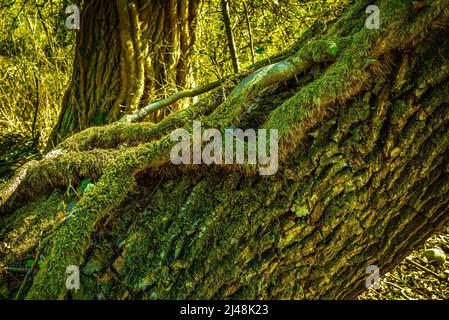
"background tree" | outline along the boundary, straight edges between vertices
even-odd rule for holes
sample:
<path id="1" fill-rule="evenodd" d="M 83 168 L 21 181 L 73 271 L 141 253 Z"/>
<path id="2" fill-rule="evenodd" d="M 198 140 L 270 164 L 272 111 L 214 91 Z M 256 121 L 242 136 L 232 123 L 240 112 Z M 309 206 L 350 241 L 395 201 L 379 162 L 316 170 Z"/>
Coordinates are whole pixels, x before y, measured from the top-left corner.
<path id="1" fill-rule="evenodd" d="M 81 2 L 81 27 L 78 33 L 72 81 L 64 97 L 58 122 L 53 131 L 49 142 L 51 146 L 57 144 L 62 138 L 91 126 L 114 122 L 124 114 L 129 113 L 158 97 L 191 85 L 191 72 L 190 59 L 191 49 L 195 39 L 194 32 L 200 0 L 187 1 L 183 0 L 123 1 L 99 1 L 87 0 Z"/>
<path id="2" fill-rule="evenodd" d="M 72 65 L 73 36 L 64 26 L 64 9 L 59 1 L 36 1 L 18 0 L 4 1 L 0 0 L 0 69 L 2 73 L 0 77 L 0 183 L 9 178 L 14 170 L 30 159 L 37 156 L 39 152 L 45 144 L 58 116 L 62 95 L 69 82 Z"/>
<path id="3" fill-rule="evenodd" d="M 234 72 L 237 73 L 240 71 L 239 63 L 237 54 L 236 50 L 236 46 L 230 20 L 230 10 L 229 1 L 227 0 L 221 0 L 222 14 L 223 23 L 225 27 L 228 45 L 233 65 Z"/>

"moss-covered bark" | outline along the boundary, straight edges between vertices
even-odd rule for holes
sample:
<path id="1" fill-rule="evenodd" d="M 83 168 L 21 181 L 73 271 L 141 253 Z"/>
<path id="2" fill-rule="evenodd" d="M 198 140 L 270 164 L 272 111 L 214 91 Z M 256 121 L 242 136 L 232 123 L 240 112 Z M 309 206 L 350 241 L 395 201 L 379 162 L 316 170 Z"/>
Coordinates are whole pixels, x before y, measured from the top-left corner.
<path id="1" fill-rule="evenodd" d="M 4 197 L 0 212 L 3 228 L 0 232 L 1 240 L 14 249 L 1 249 L 2 264 L 20 264 L 26 255 L 43 252 L 45 262 L 26 290 L 26 298 L 112 298 L 116 299 L 247 298 L 267 299 L 290 298 L 352 298 L 364 288 L 366 266 L 374 264 L 386 272 L 449 220 L 449 97 L 449 36 L 449 1 L 428 1 L 426 8 L 416 11 L 410 1 L 376 1 L 381 11 L 382 25 L 379 31 L 364 28 L 366 1 L 354 1 L 343 16 L 321 34 L 306 37 L 286 59 L 249 74 L 233 88 L 226 101 L 212 99 L 168 117 L 158 124 L 117 124 L 88 130 L 65 141 L 61 146 L 61 163 L 71 154 L 87 155 L 95 150 L 106 159 L 100 171 L 92 170 L 92 176 L 73 170 L 73 181 L 95 177 L 95 186 L 76 199 L 78 211 L 68 222 L 38 226 L 44 234 L 21 238 L 17 233 L 36 216 L 55 216 L 54 197 L 67 189 L 67 181 L 58 179 L 58 166 L 55 172 L 48 171 L 48 159 L 31 165 L 35 173 L 46 172 L 52 182 L 35 192 L 26 173 L 2 190 L 16 190 Z M 210 127 L 274 128 L 279 130 L 281 168 L 275 176 L 261 177 L 254 166 L 177 167 L 170 164 L 169 151 L 173 144 L 168 135 L 173 128 L 184 127 L 191 131 L 191 120 L 197 118 Z M 78 264 L 83 271 L 81 291 L 67 293 L 65 267 Z M 2 283 L 7 283 L 11 297 L 17 289 L 17 283 L 8 274 L 2 274 Z M 48 204 L 48 213 L 41 211 Z"/>

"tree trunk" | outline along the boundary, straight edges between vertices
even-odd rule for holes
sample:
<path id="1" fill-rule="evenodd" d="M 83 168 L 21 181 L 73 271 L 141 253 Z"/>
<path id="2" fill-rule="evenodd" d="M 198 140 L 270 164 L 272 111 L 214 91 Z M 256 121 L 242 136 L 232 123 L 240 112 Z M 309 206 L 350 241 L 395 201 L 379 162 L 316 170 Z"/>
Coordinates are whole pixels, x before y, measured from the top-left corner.
<path id="1" fill-rule="evenodd" d="M 237 55 L 237 51 L 235 42 L 232 29 L 231 22 L 229 4 L 229 0 L 221 0 L 222 15 L 223 19 L 223 23 L 225 27 L 228 46 L 230 51 L 230 54 L 234 71 L 234 73 L 239 73 L 240 71 L 239 63 Z"/>
<path id="2" fill-rule="evenodd" d="M 87 130 L 66 140 L 52 156 L 23 168 L 1 193 L 3 198 L 1 239 L 12 249 L 3 249 L 2 262 L 13 267 L 27 254 L 44 253 L 44 264 L 25 293 L 27 298 L 65 298 L 156 299 L 206 299 L 210 298 L 255 299 L 332 299 L 353 298 L 364 289 L 367 266 L 377 265 L 382 275 L 449 221 L 449 51 L 449 1 L 434 1 L 418 11 L 408 1 L 376 1 L 381 13 L 381 30 L 370 30 L 365 27 L 365 9 L 373 1 L 355 1 L 333 25 L 305 34 L 291 50 L 268 62 L 260 62 L 258 71 L 249 70 L 224 84 L 227 100 L 222 101 L 222 87 L 213 91 L 208 99 L 168 117 L 156 125 L 122 123 Z M 261 177 L 254 165 L 176 166 L 170 162 L 170 131 L 182 127 L 192 132 L 192 121 L 199 118 L 205 126 L 221 129 L 229 127 L 277 129 L 279 133 L 279 169 L 276 175 Z M 87 177 L 96 184 L 77 200 L 77 211 L 71 219 L 53 228 L 46 224 L 57 210 L 59 192 Z M 70 265 L 81 266 L 81 290 L 69 293 L 65 288 L 66 268 Z M 3 275 L 3 282 L 14 288 L 14 280 Z M 33 233 L 25 227 L 34 224 Z M 36 229 L 44 232 L 42 239 Z"/>
<path id="3" fill-rule="evenodd" d="M 51 149 L 64 138 L 91 126 L 111 123 L 119 119 L 123 114 L 127 114 L 146 104 L 182 88 L 189 88 L 192 83 L 190 60 L 191 50 L 195 38 L 194 32 L 199 1 L 176 0 L 128 1 L 121 0 L 109 1 L 99 1 L 87 0 L 82 3 L 81 27 L 78 33 L 72 81 L 64 97 L 58 122 L 51 135 L 49 143 Z M 167 109 L 153 116 L 153 120 L 158 121 L 167 113 Z"/>

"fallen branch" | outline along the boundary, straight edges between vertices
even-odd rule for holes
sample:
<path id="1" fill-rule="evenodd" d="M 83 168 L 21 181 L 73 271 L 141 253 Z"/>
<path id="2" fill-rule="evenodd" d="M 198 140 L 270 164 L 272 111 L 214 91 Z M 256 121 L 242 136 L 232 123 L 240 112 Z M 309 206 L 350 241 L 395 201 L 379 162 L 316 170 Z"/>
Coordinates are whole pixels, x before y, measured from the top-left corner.
<path id="1" fill-rule="evenodd" d="M 412 264 L 423 271 L 424 271 L 432 275 L 438 279 L 444 281 L 448 281 L 447 279 L 441 276 L 437 273 L 431 270 L 408 257 L 406 260 L 408 262 Z"/>
<path id="2" fill-rule="evenodd" d="M 7 267 L 2 268 L 6 271 L 22 272 L 28 272 L 29 270 L 28 268 L 24 268 L 8 267 Z"/>
<path id="3" fill-rule="evenodd" d="M 197 88 L 181 91 L 177 92 L 170 96 L 161 100 L 154 102 L 142 108 L 136 112 L 132 114 L 123 116 L 119 121 L 124 122 L 136 122 L 149 114 L 174 103 L 181 99 L 190 97 L 194 97 L 203 94 L 212 90 L 219 86 L 223 83 L 225 79 L 221 79 L 216 81 Z"/>
<path id="4" fill-rule="evenodd" d="M 252 63 L 253 65 L 256 63 L 254 46 L 252 30 L 250 21 L 246 4 L 243 1 L 244 12 L 247 25 L 249 39 L 251 54 L 252 59 Z"/>
<path id="5" fill-rule="evenodd" d="M 408 296 L 405 292 L 406 288 L 402 288 L 402 287 L 394 283 L 388 281 L 384 281 L 384 283 L 392 286 L 398 289 L 399 289 L 400 294 L 406 299 L 409 300 L 417 300 L 415 299 L 414 299 Z"/>
<path id="6" fill-rule="evenodd" d="M 35 258 L 32 265 L 28 270 L 26 275 L 16 295 L 15 300 L 18 300 L 22 294 L 23 291 L 25 286 L 28 281 L 29 278 L 34 272 L 38 263 L 41 253 L 39 250 L 36 254 Z"/>

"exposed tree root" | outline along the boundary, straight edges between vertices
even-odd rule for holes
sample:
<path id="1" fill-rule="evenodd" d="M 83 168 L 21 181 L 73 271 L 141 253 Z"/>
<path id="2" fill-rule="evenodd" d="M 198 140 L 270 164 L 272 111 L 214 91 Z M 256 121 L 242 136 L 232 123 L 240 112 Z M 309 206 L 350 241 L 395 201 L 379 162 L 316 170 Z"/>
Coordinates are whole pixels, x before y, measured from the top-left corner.
<path id="1" fill-rule="evenodd" d="M 79 181 L 86 177 L 93 179 L 97 179 L 103 174 L 103 170 L 112 162 L 116 159 L 120 152 L 117 150 L 94 150 L 86 152 L 73 152 L 67 153 L 61 150 L 57 150 L 56 154 L 52 156 L 51 153 L 45 158 L 39 161 L 30 161 L 20 169 L 8 183 L 1 187 L 0 191 L 1 199 L 0 214 L 13 210 L 25 202 L 32 201 L 39 195 L 54 189 L 70 185 L 77 185 Z"/>

